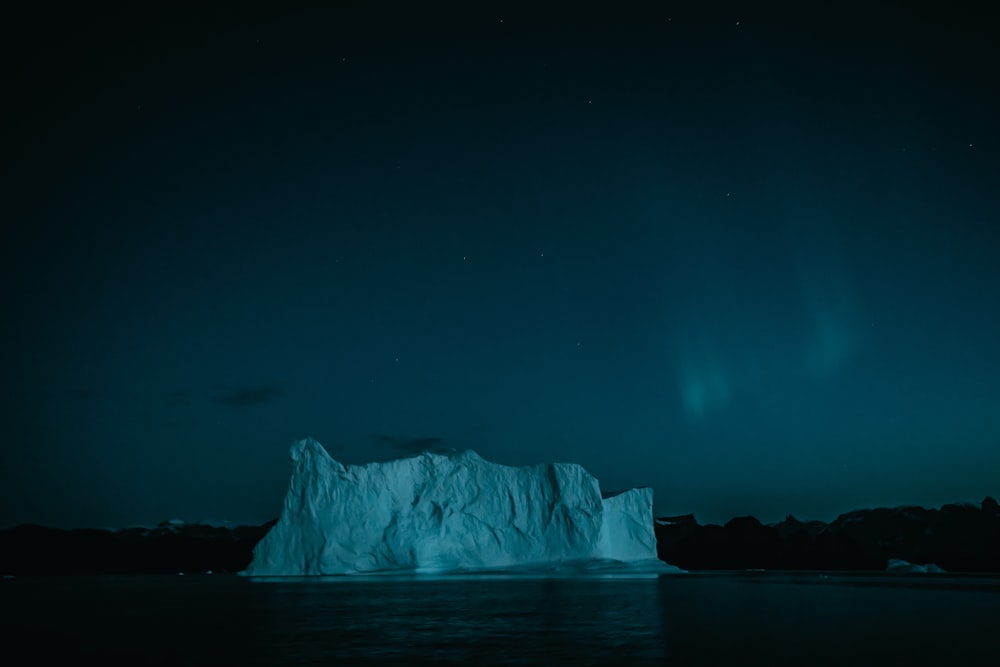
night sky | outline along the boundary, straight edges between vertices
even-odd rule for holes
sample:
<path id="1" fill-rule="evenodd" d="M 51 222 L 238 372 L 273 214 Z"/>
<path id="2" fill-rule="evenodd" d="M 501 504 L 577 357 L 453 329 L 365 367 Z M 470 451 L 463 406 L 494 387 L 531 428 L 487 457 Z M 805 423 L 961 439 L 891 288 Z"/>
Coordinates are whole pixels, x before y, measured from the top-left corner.
<path id="1" fill-rule="evenodd" d="M 391 459 L 427 449 L 471 449 L 499 463 L 580 462 L 607 490 L 651 485 L 657 515 L 692 513 L 704 524 L 751 513 L 762 520 L 822 519 L 863 507 L 974 501 L 1000 493 L 1000 44 L 992 19 L 947 6 L 925 11 L 886 4 L 858 13 L 824 2 L 757 10 L 751 5 L 665 4 L 643 15 L 466 8 L 295 9 L 294 4 L 130 3 L 116 10 L 37 8 L 6 15 L 3 30 L 3 240 L 0 246 L 0 528 L 27 522 L 66 528 L 153 525 L 167 519 L 261 523 L 278 516 L 290 476 L 289 444 L 310 434 L 345 464 Z"/>

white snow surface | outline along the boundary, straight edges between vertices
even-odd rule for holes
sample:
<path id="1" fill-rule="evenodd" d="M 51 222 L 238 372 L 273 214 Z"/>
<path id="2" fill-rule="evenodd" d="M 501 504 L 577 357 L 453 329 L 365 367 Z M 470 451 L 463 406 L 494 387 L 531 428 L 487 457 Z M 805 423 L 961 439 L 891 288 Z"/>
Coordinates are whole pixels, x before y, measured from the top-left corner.
<path id="1" fill-rule="evenodd" d="M 425 452 L 409 458 L 348 467 L 331 458 L 319 442 L 309 437 L 293 443 L 290 453 L 294 468 L 280 519 L 257 545 L 245 576 L 292 576 L 366 573 L 392 571 L 437 572 L 471 571 L 581 563 L 627 564 L 631 566 L 673 568 L 657 559 L 652 510 L 652 489 L 636 488 L 603 498 L 597 480 L 578 464 L 554 463 L 515 467 L 488 462 L 471 450 L 447 454 Z"/>

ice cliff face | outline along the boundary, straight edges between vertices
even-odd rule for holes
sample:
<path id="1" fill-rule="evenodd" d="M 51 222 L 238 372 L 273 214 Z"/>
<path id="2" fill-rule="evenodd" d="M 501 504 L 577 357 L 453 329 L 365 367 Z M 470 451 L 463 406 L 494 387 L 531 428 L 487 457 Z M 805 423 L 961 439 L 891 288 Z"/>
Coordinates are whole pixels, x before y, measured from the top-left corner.
<path id="1" fill-rule="evenodd" d="M 293 471 L 282 514 L 273 528 L 258 544 L 245 574 L 253 576 L 342 574 L 395 570 L 444 571 L 548 564 L 591 559 L 630 561 L 656 561 L 651 489 L 634 489 L 603 499 L 596 479 L 580 466 L 562 462 L 515 468 L 488 462 L 471 451 L 455 454 L 424 453 L 411 458 L 347 467 L 331 458 L 317 440 L 303 439 L 292 445 Z"/>

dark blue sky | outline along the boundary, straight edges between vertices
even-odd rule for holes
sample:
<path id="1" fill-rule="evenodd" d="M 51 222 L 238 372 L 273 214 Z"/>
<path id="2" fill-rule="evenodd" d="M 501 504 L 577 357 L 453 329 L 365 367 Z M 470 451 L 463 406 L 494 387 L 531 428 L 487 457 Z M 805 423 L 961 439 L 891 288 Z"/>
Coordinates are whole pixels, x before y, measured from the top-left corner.
<path id="1" fill-rule="evenodd" d="M 31 522 L 63 527 L 119 527 L 176 518 L 260 523 L 278 515 L 290 472 L 288 445 L 310 434 L 346 464 L 384 460 L 428 448 L 470 449 L 506 465 L 568 460 L 585 465 L 607 489 L 652 485 L 657 515 L 693 512 L 703 523 L 743 515 L 825 520 L 859 507 L 973 501 L 1000 493 L 1000 211 L 998 46 L 988 18 L 950 7 L 923 14 L 901 5 L 859 13 L 679 4 L 641 16 L 476 10 L 399 12 L 202 4 L 13 15 L 6 29 L 2 276 L 0 526 Z"/>

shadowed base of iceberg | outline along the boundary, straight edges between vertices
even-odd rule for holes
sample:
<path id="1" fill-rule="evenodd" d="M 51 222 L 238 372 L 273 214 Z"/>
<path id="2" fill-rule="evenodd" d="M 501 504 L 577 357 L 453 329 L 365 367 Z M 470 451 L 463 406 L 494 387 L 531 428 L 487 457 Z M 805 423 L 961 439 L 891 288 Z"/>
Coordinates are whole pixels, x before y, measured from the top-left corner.
<path id="1" fill-rule="evenodd" d="M 532 574 L 558 574 L 563 573 L 573 576 L 587 574 L 607 574 L 612 575 L 685 573 L 681 569 L 657 559 L 649 559 L 630 561 L 623 561 L 608 559 L 580 559 L 558 562 L 554 562 L 535 564 L 526 564 L 500 568 L 465 569 L 464 573 L 500 573 L 515 574 L 519 573 Z"/>
<path id="2" fill-rule="evenodd" d="M 686 571 L 657 559 L 626 562 L 608 559 L 580 559 L 554 563 L 523 564 L 505 567 L 446 569 L 434 570 L 430 568 L 402 570 L 386 570 L 320 575 L 255 575 L 244 573 L 239 574 L 253 581 L 338 581 L 374 579 L 381 580 L 423 580 L 518 579 L 561 578 L 570 579 L 650 579 L 665 575 L 684 575 Z"/>

